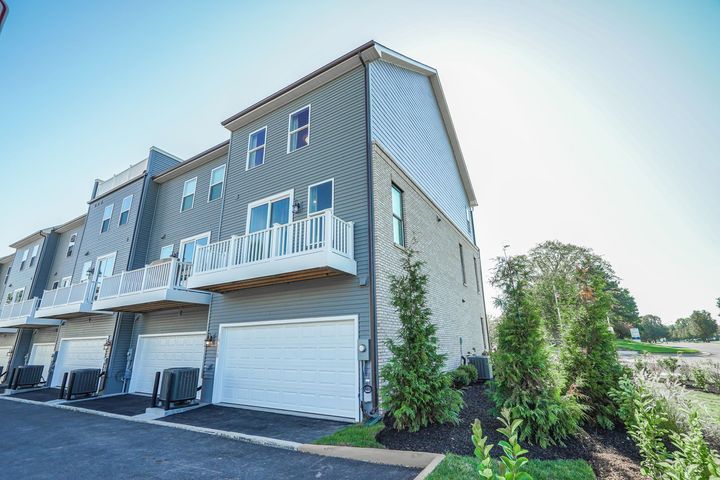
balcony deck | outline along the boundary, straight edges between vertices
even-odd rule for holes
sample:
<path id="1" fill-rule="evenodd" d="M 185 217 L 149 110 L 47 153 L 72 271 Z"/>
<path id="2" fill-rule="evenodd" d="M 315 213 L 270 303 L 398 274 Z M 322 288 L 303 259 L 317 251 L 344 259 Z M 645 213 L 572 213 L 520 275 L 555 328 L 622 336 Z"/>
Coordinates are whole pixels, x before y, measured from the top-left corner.
<path id="1" fill-rule="evenodd" d="M 90 316 L 107 314 L 110 312 L 96 311 L 92 309 L 92 298 L 95 292 L 95 282 L 91 282 L 85 281 L 68 286 L 59 288 L 52 290 L 45 290 L 35 317 L 43 318 L 68 319 Z"/>
<path id="2" fill-rule="evenodd" d="M 357 265 L 354 259 L 354 225 L 326 212 L 326 213 L 242 236 L 234 236 L 226 240 L 198 247 L 192 273 L 188 280 L 188 287 L 220 293 L 248 288 L 299 281 L 336 275 L 357 275 Z"/>
<path id="3" fill-rule="evenodd" d="M 211 297 L 207 292 L 197 291 L 186 288 L 185 284 L 191 268 L 191 264 L 181 262 L 173 258 L 160 261 L 136 270 L 122 272 L 118 274 L 104 278 L 92 307 L 96 310 L 141 313 L 191 305 L 209 305 Z"/>
<path id="4" fill-rule="evenodd" d="M 61 324 L 62 320 L 55 319 L 37 318 L 36 311 L 40 301 L 37 297 L 20 302 L 3 305 L 0 311 L 0 328 L 40 327 L 49 326 L 56 326 Z"/>

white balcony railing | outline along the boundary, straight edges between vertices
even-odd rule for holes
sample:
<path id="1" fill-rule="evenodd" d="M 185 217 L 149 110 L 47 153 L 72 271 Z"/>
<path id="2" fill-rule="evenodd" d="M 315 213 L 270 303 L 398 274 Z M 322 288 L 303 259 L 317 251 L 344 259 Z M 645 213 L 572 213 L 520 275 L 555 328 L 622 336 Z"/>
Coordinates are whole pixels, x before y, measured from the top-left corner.
<path id="1" fill-rule="evenodd" d="M 104 181 L 99 182 L 95 194 L 96 198 L 132 179 L 141 175 L 146 169 L 148 160 L 146 159 L 131 166 L 125 170 Z"/>
<path id="2" fill-rule="evenodd" d="M 4 305 L 0 311 L 0 320 L 24 317 L 33 317 L 38 306 L 39 298 L 34 298 L 23 301 Z"/>
<path id="3" fill-rule="evenodd" d="M 191 263 L 179 262 L 176 258 L 172 258 L 131 271 L 124 271 L 118 274 L 103 278 L 100 287 L 96 300 L 103 300 L 162 289 L 175 288 L 184 288 L 186 280 L 191 270 Z"/>
<path id="4" fill-rule="evenodd" d="M 293 257 L 325 250 L 349 259 L 354 260 L 354 222 L 345 222 L 329 212 L 283 225 L 276 225 L 268 229 L 241 236 L 233 236 L 226 240 L 198 247 L 194 257 L 193 275 L 256 264 L 277 259 Z"/>
<path id="5" fill-rule="evenodd" d="M 94 282 L 85 281 L 68 286 L 59 288 L 52 290 L 44 290 L 38 311 L 70 305 L 79 304 L 91 301 L 91 296 L 94 291 Z"/>

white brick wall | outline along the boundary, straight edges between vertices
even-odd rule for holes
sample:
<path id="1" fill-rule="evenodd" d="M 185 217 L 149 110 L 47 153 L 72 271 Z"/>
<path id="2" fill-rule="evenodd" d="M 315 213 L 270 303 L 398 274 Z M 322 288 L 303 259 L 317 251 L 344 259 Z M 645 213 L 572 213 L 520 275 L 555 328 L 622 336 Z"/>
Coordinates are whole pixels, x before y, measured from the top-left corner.
<path id="1" fill-rule="evenodd" d="M 425 271 L 429 275 L 428 290 L 429 307 L 432 311 L 432 320 L 438 327 L 437 333 L 440 352 L 447 354 L 446 369 L 456 368 L 461 362 L 460 336 L 463 340 L 462 355 L 474 348 L 479 355 L 484 349 L 484 311 L 482 285 L 477 278 L 472 257 L 477 259 L 477 274 L 480 274 L 479 251 L 417 187 L 399 168 L 387 154 L 376 144 L 373 150 L 373 177 L 377 314 L 378 344 L 380 369 L 391 355 L 383 343 L 386 338 L 395 336 L 400 322 L 390 300 L 390 289 L 391 275 L 401 273 L 402 250 L 393 243 L 391 184 L 395 183 L 404 193 L 404 219 L 407 244 L 418 251 L 418 258 L 426 262 Z M 463 284 L 459 245 L 462 244 L 465 263 L 466 285 Z"/>

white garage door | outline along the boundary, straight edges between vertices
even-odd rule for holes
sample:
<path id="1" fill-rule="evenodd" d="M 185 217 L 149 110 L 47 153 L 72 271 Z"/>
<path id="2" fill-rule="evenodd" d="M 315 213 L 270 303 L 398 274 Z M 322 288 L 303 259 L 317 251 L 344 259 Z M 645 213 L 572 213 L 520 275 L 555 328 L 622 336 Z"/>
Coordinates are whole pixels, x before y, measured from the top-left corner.
<path id="1" fill-rule="evenodd" d="M 0 367 L 2 367 L 2 372 L 6 372 L 7 368 L 10 358 L 8 354 L 11 350 L 12 347 L 6 346 L 8 347 L 0 347 Z"/>
<path id="2" fill-rule="evenodd" d="M 47 380 L 47 378 L 52 357 L 55 347 L 55 343 L 36 343 L 38 344 L 33 344 L 28 363 L 30 365 L 43 365 L 43 378 Z"/>
<path id="3" fill-rule="evenodd" d="M 205 332 L 194 332 L 189 334 L 143 335 L 139 336 L 132 373 L 130 392 L 152 393 L 155 375 L 156 371 L 162 371 L 167 368 L 180 367 L 194 367 L 202 369 L 204 353 Z"/>
<path id="4" fill-rule="evenodd" d="M 228 403 L 272 409 L 347 418 L 359 420 L 357 342 L 357 328 L 355 319 L 326 319 L 223 325 L 220 330 L 218 356 L 213 397 L 214 403 Z"/>
<path id="5" fill-rule="evenodd" d="M 85 338 L 61 339 L 59 346 L 52 382 L 52 386 L 60 386 L 65 372 L 76 369 L 87 368 L 103 368 L 104 360 L 104 345 L 107 339 L 106 337 L 96 337 L 94 338 Z"/>

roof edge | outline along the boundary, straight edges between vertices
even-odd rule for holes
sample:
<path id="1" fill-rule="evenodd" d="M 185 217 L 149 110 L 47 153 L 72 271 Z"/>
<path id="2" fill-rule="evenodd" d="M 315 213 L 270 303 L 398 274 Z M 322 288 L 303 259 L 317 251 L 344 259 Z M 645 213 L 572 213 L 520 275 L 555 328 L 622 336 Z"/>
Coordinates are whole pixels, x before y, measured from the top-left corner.
<path id="1" fill-rule="evenodd" d="M 153 177 L 153 181 L 160 184 L 164 183 L 184 173 L 226 154 L 229 150 L 229 139 L 222 142 L 201 152 L 166 171 Z"/>

